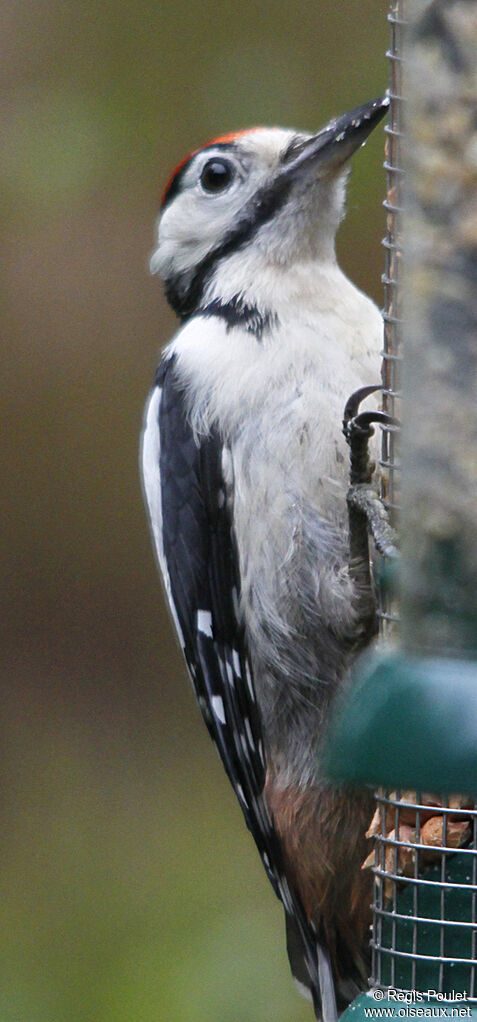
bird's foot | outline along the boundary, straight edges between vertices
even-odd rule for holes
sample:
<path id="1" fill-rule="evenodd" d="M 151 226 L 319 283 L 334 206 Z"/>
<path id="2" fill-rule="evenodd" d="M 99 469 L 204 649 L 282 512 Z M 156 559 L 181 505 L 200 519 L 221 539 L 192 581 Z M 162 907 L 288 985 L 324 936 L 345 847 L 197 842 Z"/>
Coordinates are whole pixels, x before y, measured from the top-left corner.
<path id="1" fill-rule="evenodd" d="M 350 449 L 350 485 L 347 496 L 350 536 L 350 565 L 356 559 L 369 561 L 368 542 L 368 531 L 371 535 L 377 549 L 384 557 L 392 558 L 397 556 L 396 535 L 389 522 L 387 510 L 371 482 L 375 466 L 369 455 L 369 440 L 374 433 L 374 424 L 380 424 L 390 427 L 399 427 L 398 420 L 384 412 L 375 410 L 359 412 L 359 407 L 362 401 L 373 393 L 381 389 L 380 384 L 361 388 L 352 394 L 345 407 L 343 421 L 343 432 Z"/>
<path id="2" fill-rule="evenodd" d="M 349 528 L 349 571 L 355 585 L 355 601 L 357 617 L 354 645 L 359 647 L 367 645 L 378 631 L 376 595 L 372 577 L 369 552 L 369 534 L 371 534 L 376 548 L 383 556 L 391 558 L 396 556 L 396 537 L 388 519 L 388 513 L 372 482 L 375 465 L 369 454 L 369 439 L 374 435 L 374 426 L 378 423 L 388 426 L 397 426 L 399 422 L 381 411 L 369 411 L 359 412 L 360 403 L 367 397 L 382 388 L 376 385 L 362 388 L 351 395 L 345 407 L 343 422 L 343 432 L 350 449 L 350 484 L 347 497 Z"/>

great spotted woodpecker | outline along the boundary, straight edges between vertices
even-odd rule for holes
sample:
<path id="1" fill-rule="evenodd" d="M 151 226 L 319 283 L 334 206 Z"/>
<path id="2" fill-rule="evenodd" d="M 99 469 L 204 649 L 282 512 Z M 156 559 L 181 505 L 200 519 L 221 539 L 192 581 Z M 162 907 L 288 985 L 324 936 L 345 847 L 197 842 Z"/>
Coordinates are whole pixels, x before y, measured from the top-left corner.
<path id="1" fill-rule="evenodd" d="M 313 135 L 288 130 L 258 128 L 222 137 L 193 153 L 176 171 L 164 192 L 151 268 L 164 279 L 167 297 L 183 323 L 163 355 L 146 410 L 142 446 L 143 483 L 154 543 L 170 606 L 203 717 L 218 750 L 272 884 L 285 908 L 289 957 L 296 980 L 312 997 L 317 1018 L 332 1022 L 366 981 L 370 883 L 360 867 L 367 853 L 365 831 L 374 810 L 370 794 L 331 787 L 323 775 L 320 752 L 335 694 L 345 681 L 354 658 L 375 632 L 367 565 L 357 570 L 349 549 L 347 445 L 341 431 L 342 412 L 350 392 L 359 392 L 347 410 L 356 413 L 360 397 L 378 388 L 365 386 L 379 377 L 382 319 L 375 305 L 344 276 L 335 259 L 335 234 L 343 215 L 348 160 L 385 114 L 389 100 L 380 98 L 355 109 Z"/>

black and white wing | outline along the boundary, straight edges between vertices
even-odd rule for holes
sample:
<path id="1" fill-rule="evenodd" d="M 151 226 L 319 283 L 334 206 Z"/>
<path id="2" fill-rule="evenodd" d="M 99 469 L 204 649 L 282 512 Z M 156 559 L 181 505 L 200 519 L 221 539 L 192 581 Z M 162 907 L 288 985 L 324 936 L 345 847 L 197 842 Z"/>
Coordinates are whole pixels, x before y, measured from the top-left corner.
<path id="1" fill-rule="evenodd" d="M 266 764 L 259 717 L 243 627 L 238 612 L 240 579 L 224 479 L 223 465 L 231 455 L 214 432 L 198 442 L 187 419 L 185 396 L 172 355 L 161 362 L 146 412 L 142 454 L 144 488 L 156 550 L 170 606 L 201 711 L 236 794 L 270 880 L 283 903 L 289 924 L 302 944 L 308 983 L 317 1010 L 321 1002 L 326 1022 L 335 1015 L 333 986 L 326 954 L 319 945 L 301 903 L 288 884 L 282 865 L 281 848 L 263 797 Z"/>

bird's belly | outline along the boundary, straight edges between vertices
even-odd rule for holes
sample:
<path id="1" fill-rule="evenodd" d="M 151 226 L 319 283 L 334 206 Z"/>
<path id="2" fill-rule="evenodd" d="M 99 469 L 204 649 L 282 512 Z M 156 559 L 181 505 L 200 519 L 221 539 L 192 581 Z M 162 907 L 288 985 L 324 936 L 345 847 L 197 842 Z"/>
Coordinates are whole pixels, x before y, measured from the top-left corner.
<path id="1" fill-rule="evenodd" d="M 276 404 L 269 414 L 264 408 L 262 417 L 241 430 L 240 438 L 233 446 L 234 506 L 233 510 L 234 526 L 240 559 L 243 592 L 259 575 L 263 582 L 285 584 L 292 604 L 292 591 L 303 589 L 304 575 L 321 566 L 344 567 L 347 562 L 347 527 L 348 449 L 340 428 L 339 413 L 327 420 L 309 414 L 302 394 Z"/>
<path id="2" fill-rule="evenodd" d="M 279 773 L 286 767 L 287 779 L 308 781 L 315 776 L 317 751 L 328 706 L 349 665 L 349 648 L 356 624 L 353 583 L 348 571 L 348 532 L 346 495 L 348 484 L 348 450 L 340 429 L 343 410 L 341 396 L 334 398 L 334 414 L 325 421 L 310 414 L 310 405 L 302 394 L 286 404 L 275 402 L 273 416 L 264 408 L 262 418 L 242 430 L 232 448 L 234 484 L 233 521 L 240 567 L 242 608 L 268 752 Z M 281 711 L 277 717 L 277 697 Z"/>

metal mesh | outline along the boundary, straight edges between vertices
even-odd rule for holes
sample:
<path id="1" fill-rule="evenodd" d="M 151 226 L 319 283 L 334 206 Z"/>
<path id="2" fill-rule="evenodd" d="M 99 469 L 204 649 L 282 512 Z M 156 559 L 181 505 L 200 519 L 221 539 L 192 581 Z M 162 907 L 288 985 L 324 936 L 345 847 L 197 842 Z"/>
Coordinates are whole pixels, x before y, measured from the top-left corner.
<path id="1" fill-rule="evenodd" d="M 436 991 L 452 998 L 452 991 L 465 992 L 467 1000 L 477 1002 L 476 966 L 477 934 L 477 811 L 475 805 L 457 797 L 446 801 L 422 792 L 377 792 L 377 812 L 373 824 L 375 848 L 371 986 L 402 991 Z M 385 298 L 383 368 L 383 409 L 399 418 L 401 362 L 402 288 L 402 170 L 404 41 L 406 21 L 406 0 L 391 0 L 388 18 L 390 26 L 390 116 L 386 131 L 387 137 L 385 167 L 387 176 L 385 262 L 383 281 Z M 399 465 L 396 433 L 391 429 L 383 429 L 381 462 L 383 481 L 382 496 L 394 521 L 399 507 Z M 380 592 L 380 632 L 387 639 L 397 631 L 399 619 L 389 594 Z"/>
<path id="2" fill-rule="evenodd" d="M 403 33 L 405 26 L 405 0 L 392 0 L 388 20 L 390 24 L 390 46 L 387 54 L 390 64 L 390 114 L 386 128 L 386 156 L 384 165 L 387 179 L 387 191 L 384 206 L 386 210 L 386 235 L 383 241 L 385 252 L 385 269 L 382 279 L 384 286 L 384 345 L 382 356 L 383 410 L 393 416 L 399 417 L 401 353 L 401 274 L 402 252 L 401 244 L 402 226 L 402 184 L 403 174 L 401 152 L 401 144 L 403 136 L 403 95 Z M 383 427 L 382 432 L 381 468 L 382 472 L 382 498 L 394 520 L 399 504 L 399 468 L 396 431 Z M 384 588 L 380 594 L 378 614 L 380 619 L 380 632 L 387 637 L 396 628 L 398 617 L 387 592 Z"/>
<path id="3" fill-rule="evenodd" d="M 451 1001 L 454 990 L 464 992 L 467 1000 L 477 1002 L 476 970 L 477 906 L 477 857 L 475 853 L 475 839 L 477 835 L 477 808 L 458 804 L 458 798 L 445 801 L 439 806 L 431 806 L 429 797 L 422 793 L 398 792 L 378 794 L 379 830 L 376 839 L 376 856 L 373 912 L 374 920 L 371 944 L 373 960 L 371 984 L 384 989 L 436 991 L 448 996 Z M 456 842 L 462 839 L 466 843 L 456 851 Z"/>
<path id="4" fill-rule="evenodd" d="M 384 348 L 382 353 L 383 409 L 391 415 L 399 416 L 402 316 L 401 307 L 402 221 L 402 182 L 404 173 L 402 167 L 403 107 L 403 62 L 404 0 L 393 0 L 388 17 L 390 25 L 390 46 L 387 54 L 390 64 L 390 82 L 389 93 L 391 101 L 389 120 L 385 127 L 386 139 L 386 156 L 384 165 L 387 179 L 387 194 L 383 204 L 386 211 L 386 235 L 383 241 L 385 252 L 385 269 L 382 279 L 384 286 Z M 383 484 L 383 498 L 392 516 L 397 512 L 399 502 L 399 465 L 397 455 L 397 437 L 394 430 L 383 428 L 381 461 Z M 386 626 L 386 615 L 382 613 L 382 625 Z"/>

